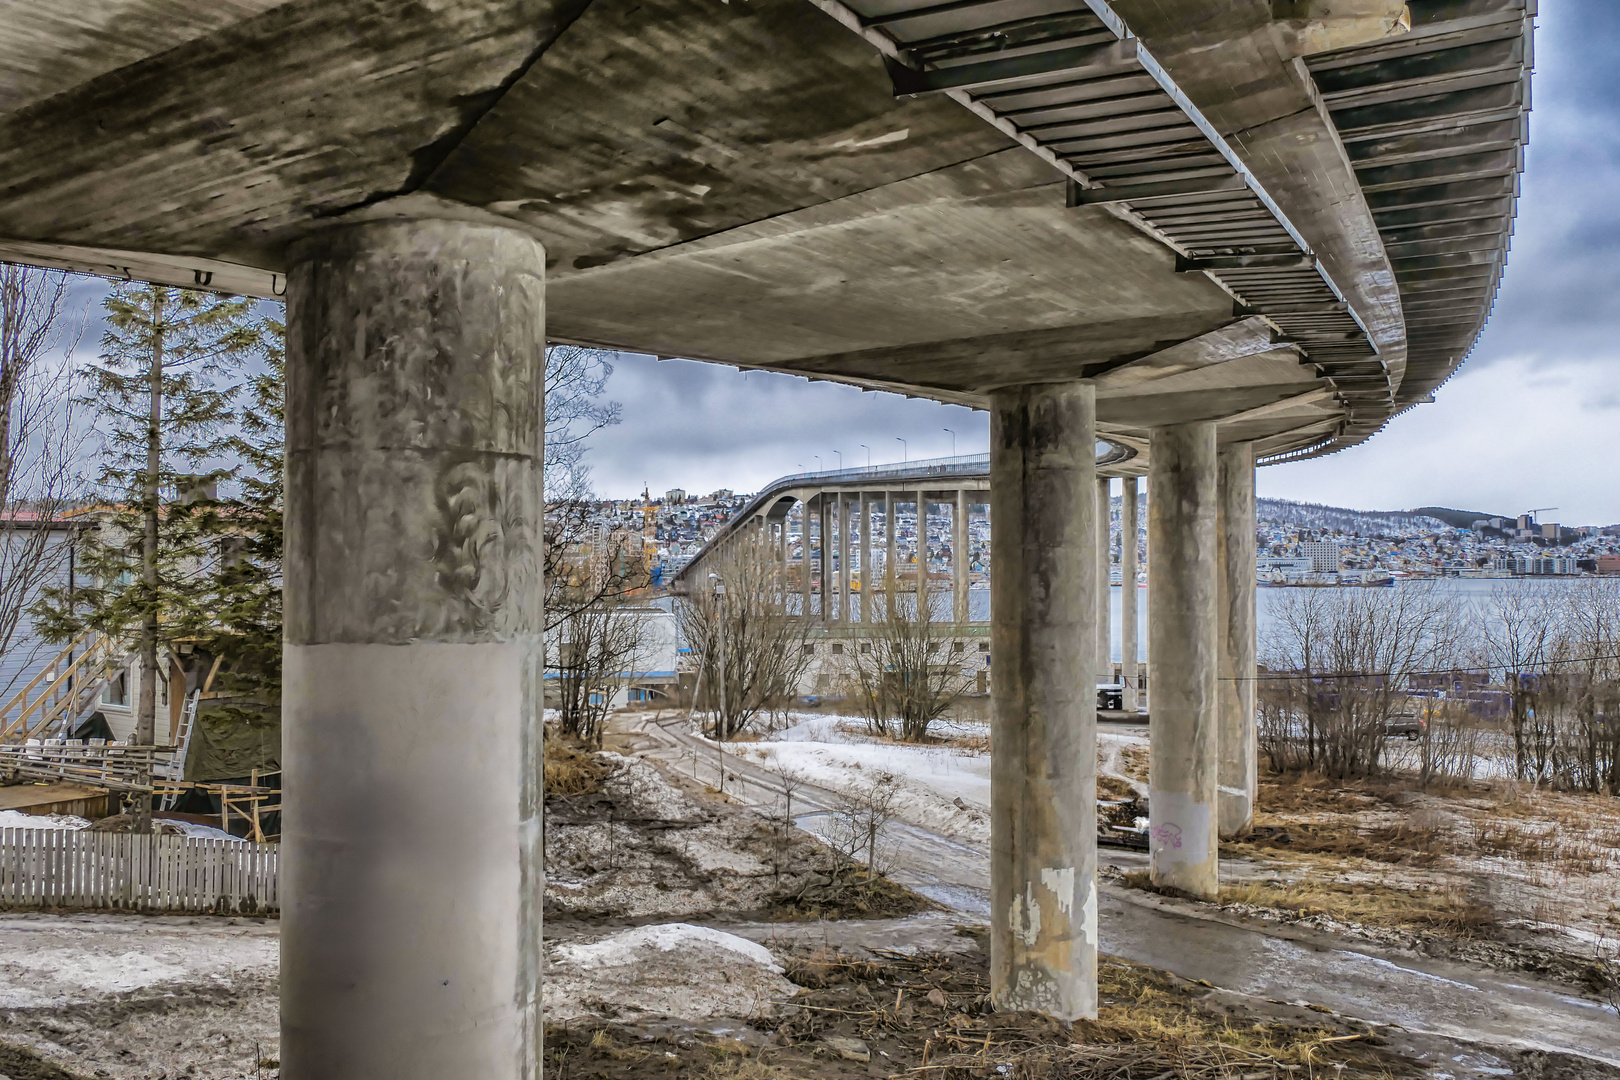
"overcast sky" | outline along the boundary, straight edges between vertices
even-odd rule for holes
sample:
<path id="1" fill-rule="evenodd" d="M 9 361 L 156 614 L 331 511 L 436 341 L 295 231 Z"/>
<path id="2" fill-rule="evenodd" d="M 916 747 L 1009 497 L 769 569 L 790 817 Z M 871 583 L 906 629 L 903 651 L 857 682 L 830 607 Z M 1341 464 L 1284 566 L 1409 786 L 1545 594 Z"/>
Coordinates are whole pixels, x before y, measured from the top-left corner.
<path id="1" fill-rule="evenodd" d="M 1409 412 L 1363 446 L 1324 459 L 1260 470 L 1260 494 L 1366 509 L 1401 509 L 1433 504 L 1509 515 L 1531 507 L 1557 506 L 1546 518 L 1572 524 L 1620 523 L 1620 95 L 1620 4 L 1610 0 L 1545 0 L 1538 22 L 1530 147 L 1512 252 L 1498 305 L 1471 358 L 1430 404 Z M 789 377 L 688 362 L 620 357 L 608 393 L 623 404 L 624 424 L 598 434 L 591 454 L 598 491 L 623 496 L 681 486 L 703 493 L 723 486 L 747 492 L 784 473 L 837 466 L 865 465 L 868 445 L 873 463 L 950 454 L 954 428 L 956 453 L 985 451 L 989 420 L 984 413 Z"/>

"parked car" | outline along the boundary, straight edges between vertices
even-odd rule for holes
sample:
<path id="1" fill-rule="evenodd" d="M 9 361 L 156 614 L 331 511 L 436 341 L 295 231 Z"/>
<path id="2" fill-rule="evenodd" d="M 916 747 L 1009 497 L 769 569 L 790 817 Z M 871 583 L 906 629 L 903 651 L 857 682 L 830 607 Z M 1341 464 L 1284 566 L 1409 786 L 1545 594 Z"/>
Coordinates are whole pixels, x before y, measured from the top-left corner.
<path id="1" fill-rule="evenodd" d="M 1384 728 L 1384 734 L 1388 737 L 1404 737 L 1415 742 L 1422 737 L 1426 730 L 1426 722 L 1420 717 L 1414 714 L 1397 714 L 1387 719 Z"/>
<path id="2" fill-rule="evenodd" d="M 1124 684 L 1117 682 L 1100 683 L 1096 684 L 1097 696 L 1097 708 L 1102 711 L 1121 711 L 1123 707 L 1123 696 Z"/>

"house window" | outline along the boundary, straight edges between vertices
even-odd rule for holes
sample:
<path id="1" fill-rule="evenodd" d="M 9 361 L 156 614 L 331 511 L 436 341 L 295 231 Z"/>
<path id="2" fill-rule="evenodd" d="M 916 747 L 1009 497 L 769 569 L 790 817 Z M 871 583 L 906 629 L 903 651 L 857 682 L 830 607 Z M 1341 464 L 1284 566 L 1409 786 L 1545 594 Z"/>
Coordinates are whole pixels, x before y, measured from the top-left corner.
<path id="1" fill-rule="evenodd" d="M 844 652 L 844 644 L 840 642 L 836 642 L 831 644 L 831 650 L 833 655 L 842 655 Z"/>
<path id="2" fill-rule="evenodd" d="M 862 642 L 860 646 L 860 652 L 863 654 L 870 654 L 872 650 L 871 643 L 867 642 Z"/>
<path id="3" fill-rule="evenodd" d="M 831 684 L 831 676 L 828 674 L 818 674 L 816 681 L 816 686 L 818 690 L 825 690 L 830 688 Z"/>
<path id="4" fill-rule="evenodd" d="M 952 647 L 953 653 L 959 654 L 965 652 L 965 642 L 961 641 L 954 641 Z"/>
<path id="5" fill-rule="evenodd" d="M 988 642 L 980 642 L 978 647 L 979 653 L 988 653 L 990 650 L 990 646 Z"/>
<path id="6" fill-rule="evenodd" d="M 802 652 L 806 655 L 811 655 L 815 653 L 815 646 L 812 644 L 804 644 L 802 647 Z"/>
<path id="7" fill-rule="evenodd" d="M 103 704 L 129 706 L 129 670 L 125 669 L 110 678 L 103 689 L 101 699 Z"/>

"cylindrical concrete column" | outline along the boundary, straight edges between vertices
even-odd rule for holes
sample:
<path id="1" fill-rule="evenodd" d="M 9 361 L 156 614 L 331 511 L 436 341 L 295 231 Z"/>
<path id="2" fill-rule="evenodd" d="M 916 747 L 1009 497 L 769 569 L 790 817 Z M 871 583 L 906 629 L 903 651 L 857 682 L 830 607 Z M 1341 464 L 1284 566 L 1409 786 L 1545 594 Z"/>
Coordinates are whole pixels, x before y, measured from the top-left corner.
<path id="1" fill-rule="evenodd" d="M 891 611 L 895 602 L 894 594 L 897 590 L 898 569 L 896 561 L 897 557 L 896 522 L 896 492 L 890 491 L 884 495 L 885 521 L 884 611 Z"/>
<path id="2" fill-rule="evenodd" d="M 850 560 L 852 545 L 850 513 L 851 502 L 847 493 L 840 492 L 837 497 L 838 561 L 839 621 L 846 624 L 850 622 L 851 571 Z"/>
<path id="3" fill-rule="evenodd" d="M 1134 713 L 1139 709 L 1138 686 L 1138 614 L 1139 592 L 1137 582 L 1138 566 L 1139 502 L 1138 477 L 1122 477 L 1122 508 L 1120 534 L 1121 550 L 1121 667 L 1123 684 L 1122 707 L 1126 713 Z"/>
<path id="4" fill-rule="evenodd" d="M 812 560 L 812 520 L 813 512 L 811 503 L 815 496 L 806 494 L 800 504 L 801 518 L 801 614 L 804 619 L 813 619 L 812 594 L 813 565 Z"/>
<path id="5" fill-rule="evenodd" d="M 1153 429 L 1150 444 L 1149 545 L 1154 578 L 1149 598 L 1149 653 L 1152 702 L 1150 733 L 1150 864 L 1153 883 L 1211 899 L 1218 891 L 1216 828 L 1218 708 L 1217 697 L 1216 435 L 1214 423 L 1200 422 Z"/>
<path id="6" fill-rule="evenodd" d="M 447 1076 L 530 1078 L 539 1076 L 543 818 L 541 696 L 545 251 L 518 231 L 450 221 L 371 223 L 335 230 L 296 244 L 288 256 L 284 737 L 285 801 L 281 855 L 281 1074 L 291 1080 L 434 1080 Z"/>
<path id="7" fill-rule="evenodd" d="M 1239 443 L 1219 451 L 1219 513 L 1218 548 L 1220 589 L 1218 611 L 1220 641 L 1219 724 L 1219 836 L 1237 837 L 1251 830 L 1257 787 L 1257 736 L 1255 711 L 1257 550 L 1254 453 L 1252 443 Z"/>
<path id="8" fill-rule="evenodd" d="M 1089 382 L 1017 387 L 991 395 L 991 501 L 996 543 L 991 570 L 993 684 L 991 977 L 993 1002 L 999 1009 L 1040 1011 L 1066 1021 L 1096 1015 L 1097 912 L 1095 771 L 1096 731 L 1094 688 L 1074 676 L 1091 666 L 1095 653 L 1096 571 L 1095 546 L 1095 391 Z"/>
<path id="9" fill-rule="evenodd" d="M 823 491 L 818 498 L 818 515 L 819 575 L 820 585 L 818 618 L 824 623 L 832 618 L 832 597 L 835 592 L 831 506 L 829 499 L 830 493 Z"/>
<path id="10" fill-rule="evenodd" d="M 860 588 L 859 621 L 866 623 L 871 621 L 870 600 L 875 582 L 872 563 L 871 529 L 872 525 L 872 503 L 869 493 L 862 491 L 859 497 L 859 516 L 858 520 L 860 540 L 859 553 Z"/>
<path id="11" fill-rule="evenodd" d="M 958 625 L 965 625 L 969 620 L 968 503 L 966 489 L 957 489 L 953 513 L 952 569 L 953 573 L 953 618 Z"/>
<path id="12" fill-rule="evenodd" d="M 916 580 L 917 612 L 921 613 L 923 609 L 922 605 L 929 603 L 928 588 L 929 584 L 927 563 L 928 535 L 928 499 L 922 490 L 916 492 L 916 527 L 917 531 Z"/>
<path id="13" fill-rule="evenodd" d="M 789 592 L 788 575 L 788 520 L 785 513 L 781 520 L 777 538 L 778 545 L 779 595 L 781 610 L 785 613 L 788 609 L 788 596 Z"/>
<path id="14" fill-rule="evenodd" d="M 1103 682 L 1112 682 L 1110 554 L 1111 524 L 1110 520 L 1111 482 L 1108 477 L 1098 477 L 1096 484 L 1097 514 L 1096 520 L 1097 536 L 1094 547 L 1098 577 L 1097 606 L 1096 663 L 1097 680 Z"/>

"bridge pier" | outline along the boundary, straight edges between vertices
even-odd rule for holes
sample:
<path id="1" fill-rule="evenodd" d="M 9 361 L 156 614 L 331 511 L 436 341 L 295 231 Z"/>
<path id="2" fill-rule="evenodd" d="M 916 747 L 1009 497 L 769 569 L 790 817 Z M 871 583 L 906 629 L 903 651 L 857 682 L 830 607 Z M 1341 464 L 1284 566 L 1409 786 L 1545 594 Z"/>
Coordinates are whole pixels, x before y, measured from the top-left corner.
<path id="1" fill-rule="evenodd" d="M 1218 891 L 1217 843 L 1218 663 L 1216 524 L 1217 482 L 1216 425 L 1210 422 L 1196 422 L 1153 429 L 1150 447 L 1149 540 L 1153 579 L 1149 597 L 1149 621 L 1152 710 L 1150 730 L 1150 863 L 1153 883 L 1212 899 Z"/>
<path id="2" fill-rule="evenodd" d="M 996 544 L 991 573 L 993 684 L 991 993 L 997 1009 L 1039 1011 L 1065 1021 L 1097 1015 L 1097 927 L 1095 769 L 1095 695 L 1088 681 L 1074 677 L 1094 665 L 1096 623 L 1095 388 L 1088 382 L 1013 387 L 991 395 L 991 500 Z"/>
<path id="3" fill-rule="evenodd" d="M 287 319 L 286 645 L 284 686 L 285 812 L 282 842 L 281 1057 L 288 1080 L 434 1080 L 447 1076 L 532 1079 L 539 1071 L 542 893 L 541 577 L 545 251 L 519 231 L 447 220 L 362 224 L 315 235 L 290 250 Z"/>
<path id="4" fill-rule="evenodd" d="M 1139 672 L 1138 649 L 1138 555 L 1137 540 L 1139 529 L 1139 486 L 1137 476 L 1122 477 L 1121 554 L 1122 583 L 1121 624 L 1122 658 L 1121 666 L 1123 683 L 1122 708 L 1126 713 L 1135 713 L 1139 707 L 1138 684 Z"/>
<path id="5" fill-rule="evenodd" d="M 1111 636 L 1110 553 L 1111 528 L 1110 523 L 1111 480 L 1106 477 L 1099 477 L 1096 484 L 1097 500 L 1097 541 L 1095 546 L 1098 577 L 1097 603 L 1096 666 L 1098 682 L 1112 682 Z"/>
<path id="6" fill-rule="evenodd" d="M 1219 731 L 1219 835 L 1224 838 L 1241 836 L 1251 830 L 1257 787 L 1257 739 L 1255 710 L 1257 555 L 1254 444 L 1245 442 L 1224 448 L 1219 452 L 1219 528 L 1218 545 L 1220 598 L 1218 612 L 1220 634 Z"/>

